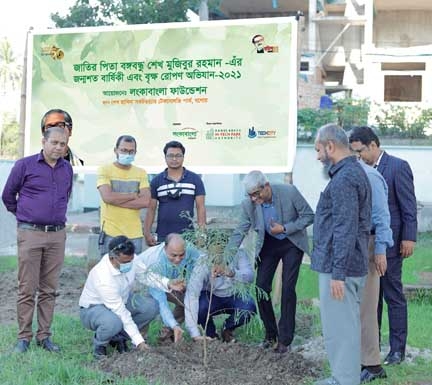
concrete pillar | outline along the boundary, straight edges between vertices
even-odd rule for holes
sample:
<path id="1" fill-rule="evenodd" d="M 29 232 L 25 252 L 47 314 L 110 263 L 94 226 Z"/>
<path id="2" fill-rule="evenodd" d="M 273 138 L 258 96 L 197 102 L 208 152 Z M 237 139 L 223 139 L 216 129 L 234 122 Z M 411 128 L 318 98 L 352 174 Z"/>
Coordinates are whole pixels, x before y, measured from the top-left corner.
<path id="1" fill-rule="evenodd" d="M 366 21 L 364 29 L 364 50 L 368 51 L 373 45 L 373 34 L 374 12 L 374 2 L 375 1 L 371 0 L 365 2 L 365 15 Z"/>
<path id="2" fill-rule="evenodd" d="M 209 19 L 208 2 L 208 0 L 201 0 L 201 2 L 199 8 L 199 15 L 200 21 L 208 21 Z"/>
<path id="3" fill-rule="evenodd" d="M 313 53 L 315 53 L 317 48 L 317 26 L 315 22 L 312 20 L 316 17 L 317 11 L 317 7 L 316 0 L 309 0 L 308 25 L 309 32 L 308 33 L 308 50 Z"/>

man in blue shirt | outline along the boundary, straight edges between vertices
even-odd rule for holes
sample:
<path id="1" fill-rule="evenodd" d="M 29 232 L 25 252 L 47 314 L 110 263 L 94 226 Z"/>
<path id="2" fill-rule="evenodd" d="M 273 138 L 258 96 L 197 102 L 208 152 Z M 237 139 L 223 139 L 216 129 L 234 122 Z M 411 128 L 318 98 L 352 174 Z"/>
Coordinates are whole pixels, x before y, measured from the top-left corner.
<path id="1" fill-rule="evenodd" d="M 193 229 L 194 205 L 196 206 L 197 216 L 197 223 L 200 228 L 204 228 L 206 223 L 205 198 L 205 192 L 204 185 L 200 176 L 186 169 L 183 165 L 185 150 L 184 146 L 180 142 L 172 141 L 166 144 L 163 151 L 165 156 L 167 167 L 164 171 L 153 178 L 150 184 L 151 198 L 144 222 L 144 234 L 146 242 L 149 246 L 154 246 L 159 241 L 164 241 L 165 237 L 170 233 L 181 233 Z M 156 231 L 158 239 L 155 239 L 151 232 L 152 225 L 156 214 L 157 207 L 157 224 Z"/>
<path id="2" fill-rule="evenodd" d="M 360 311 L 361 327 L 361 383 L 366 383 L 378 378 L 387 378 L 386 373 L 380 362 L 379 330 L 378 326 L 377 311 L 379 295 L 380 277 L 384 275 L 387 267 L 386 248 L 393 246 L 392 232 L 390 226 L 390 215 L 387 201 L 388 197 L 388 187 L 382 175 L 375 169 L 367 165 L 360 159 L 360 163 L 366 172 L 371 185 L 372 197 L 372 224 L 371 235 L 369 241 L 369 255 L 368 274 L 363 294 Z"/>
<path id="3" fill-rule="evenodd" d="M 364 162 L 376 168 L 383 176 L 388 186 L 388 203 L 391 221 L 390 226 L 392 230 L 394 245 L 387 249 L 387 269 L 380 279 L 380 295 L 378 305 L 378 321 L 381 326 L 384 298 L 387 304 L 389 324 L 389 336 L 390 350 L 383 362 L 386 366 L 400 364 L 404 359 L 408 328 L 407 302 L 403 292 L 402 275 L 403 259 L 410 257 L 413 253 L 415 245 L 417 232 L 417 205 L 413 180 L 413 174 L 408 162 L 388 154 L 386 151 L 381 150 L 379 138 L 369 126 L 353 128 L 350 137 L 350 144 L 352 149 L 357 152 Z"/>
<path id="4" fill-rule="evenodd" d="M 200 254 L 198 250 L 191 246 L 186 244 L 180 234 L 172 233 L 167 235 L 164 243 L 150 248 L 138 255 L 137 259 L 148 267 L 147 272 L 160 274 L 162 276 L 180 281 L 184 281 L 184 290 Z M 148 294 L 158 301 L 160 315 L 165 326 L 161 332 L 161 336 L 165 340 L 173 338 L 175 342 L 181 340 L 183 331 L 180 325 L 184 320 L 184 291 L 174 291 L 168 294 L 161 290 L 154 288 L 148 288 Z M 174 311 L 171 311 L 168 300 L 176 305 Z M 138 281 L 146 277 L 137 276 Z"/>
<path id="5" fill-rule="evenodd" d="M 329 169 L 330 181 L 320 196 L 315 215 L 313 235 L 313 251 L 311 257 L 311 268 L 319 273 L 320 309 L 324 341 L 330 365 L 332 377 L 314 383 L 318 385 L 356 385 L 360 383 L 360 303 L 368 269 L 368 244 L 371 227 L 371 188 L 366 174 L 356 157 L 351 155 L 347 136 L 343 129 L 333 124 L 328 124 L 319 129 L 315 143 L 317 158 Z"/>

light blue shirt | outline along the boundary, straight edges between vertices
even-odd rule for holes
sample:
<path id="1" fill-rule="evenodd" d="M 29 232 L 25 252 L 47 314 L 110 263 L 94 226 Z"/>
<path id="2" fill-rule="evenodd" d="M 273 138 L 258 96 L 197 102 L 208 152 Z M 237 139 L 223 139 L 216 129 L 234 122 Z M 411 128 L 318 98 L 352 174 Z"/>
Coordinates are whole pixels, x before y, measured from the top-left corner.
<path id="1" fill-rule="evenodd" d="M 375 168 L 371 167 L 360 160 L 360 162 L 364 169 L 370 182 L 372 193 L 372 229 L 375 233 L 375 255 L 386 253 L 386 249 L 393 246 L 392 232 L 390 226 L 390 215 L 388 205 L 388 186 L 383 176 Z"/>
<path id="2" fill-rule="evenodd" d="M 200 255 L 200 251 L 189 245 L 186 246 L 186 251 L 184 259 L 180 263 L 179 265 L 175 265 L 170 262 L 165 252 L 164 243 L 150 248 L 149 248 L 137 256 L 148 268 L 148 272 L 156 273 L 161 275 L 170 279 L 183 278 L 188 283 L 191 274 L 196 262 Z M 159 306 L 160 315 L 164 324 L 169 327 L 172 328 L 178 325 L 170 308 L 168 302 L 167 297 L 165 292 L 157 288 L 149 287 L 149 294 L 158 302 Z"/>
<path id="3" fill-rule="evenodd" d="M 240 248 L 236 257 L 236 262 L 232 269 L 234 272 L 234 277 L 228 277 L 224 276 L 211 278 L 211 267 L 206 256 L 202 256 L 196 264 L 188 283 L 184 301 L 185 309 L 185 326 L 192 338 L 196 337 L 200 335 L 198 324 L 199 298 L 203 289 L 211 292 L 213 296 L 220 297 L 228 297 L 234 295 L 239 285 L 252 284 L 254 277 L 254 271 L 251 259 L 247 254 L 244 249 Z"/>
<path id="4" fill-rule="evenodd" d="M 262 207 L 264 221 L 265 225 L 265 229 L 267 233 L 277 239 L 281 240 L 286 238 L 286 234 L 285 233 L 275 234 L 271 234 L 270 230 L 270 226 L 272 222 L 281 223 L 280 219 L 276 211 L 275 206 L 272 201 L 271 203 L 264 203 L 260 206 Z"/>

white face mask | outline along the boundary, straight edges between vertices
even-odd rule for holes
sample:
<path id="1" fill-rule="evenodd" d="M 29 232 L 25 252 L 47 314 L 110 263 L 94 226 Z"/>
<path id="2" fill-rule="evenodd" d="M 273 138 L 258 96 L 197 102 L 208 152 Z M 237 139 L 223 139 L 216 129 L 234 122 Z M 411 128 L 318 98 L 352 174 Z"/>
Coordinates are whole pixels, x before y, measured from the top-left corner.
<path id="1" fill-rule="evenodd" d="M 126 166 L 132 164 L 135 158 L 135 155 L 133 154 L 118 154 L 118 163 Z"/>

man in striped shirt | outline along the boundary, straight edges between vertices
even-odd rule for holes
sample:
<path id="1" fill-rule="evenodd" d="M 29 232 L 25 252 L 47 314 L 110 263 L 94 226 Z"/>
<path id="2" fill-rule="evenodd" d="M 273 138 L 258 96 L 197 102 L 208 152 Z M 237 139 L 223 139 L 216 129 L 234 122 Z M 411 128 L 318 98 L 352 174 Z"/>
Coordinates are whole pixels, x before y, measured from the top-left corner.
<path id="1" fill-rule="evenodd" d="M 204 185 L 200 176 L 186 169 L 183 165 L 185 150 L 184 146 L 178 141 L 171 141 L 166 144 L 163 151 L 165 156 L 167 167 L 163 172 L 155 176 L 150 183 L 151 197 L 144 224 L 144 234 L 146 242 L 149 246 L 153 246 L 159 241 L 164 241 L 166 236 L 171 233 L 182 233 L 193 228 L 194 206 L 196 207 L 197 215 L 197 223 L 199 227 L 204 228 L 206 222 L 205 199 L 205 190 Z M 157 207 L 157 224 L 156 231 L 159 239 L 155 239 L 151 232 L 152 225 L 156 214 Z"/>

